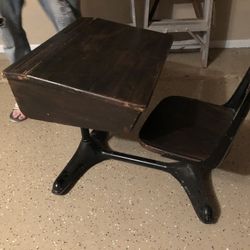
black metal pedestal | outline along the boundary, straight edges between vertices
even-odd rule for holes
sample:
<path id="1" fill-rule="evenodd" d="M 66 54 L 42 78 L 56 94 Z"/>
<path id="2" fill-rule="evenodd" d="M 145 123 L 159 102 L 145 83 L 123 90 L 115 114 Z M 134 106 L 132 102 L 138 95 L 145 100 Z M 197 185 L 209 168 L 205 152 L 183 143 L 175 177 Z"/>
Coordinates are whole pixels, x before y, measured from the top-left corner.
<path id="1" fill-rule="evenodd" d="M 61 173 L 54 182 L 52 192 L 58 195 L 63 195 L 69 192 L 71 189 L 86 171 L 96 164 L 104 160 L 113 159 L 132 163 L 164 171 L 169 173 L 177 179 L 183 187 L 188 195 L 197 214 L 201 221 L 205 223 L 213 223 L 215 220 L 214 212 L 216 205 L 216 201 L 210 181 L 210 171 L 197 166 L 193 166 L 189 164 L 177 162 L 175 163 L 167 163 L 163 162 L 136 156 L 113 151 L 108 148 L 107 141 L 108 133 L 99 131 L 93 131 L 90 135 L 88 129 L 82 129 L 82 133 L 83 137 L 75 154 Z"/>

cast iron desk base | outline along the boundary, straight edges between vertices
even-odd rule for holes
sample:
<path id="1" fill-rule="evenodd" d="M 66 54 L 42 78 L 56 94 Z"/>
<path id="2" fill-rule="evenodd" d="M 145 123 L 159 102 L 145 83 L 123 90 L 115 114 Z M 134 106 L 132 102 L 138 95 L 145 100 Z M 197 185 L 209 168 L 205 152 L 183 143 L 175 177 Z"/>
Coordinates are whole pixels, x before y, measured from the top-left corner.
<path id="1" fill-rule="evenodd" d="M 52 191 L 54 194 L 61 195 L 67 194 L 81 177 L 86 172 L 97 163 L 110 159 L 114 159 L 136 164 L 143 166 L 160 170 L 167 172 L 174 176 L 180 183 L 187 193 L 199 218 L 205 223 L 212 223 L 214 218 L 210 205 L 215 203 L 214 196 L 211 191 L 210 179 L 209 176 L 210 170 L 204 172 L 204 170 L 185 163 L 178 162 L 174 163 L 168 163 L 123 153 L 110 150 L 107 144 L 108 134 L 107 132 L 93 130 L 90 134 L 88 129 L 82 129 L 82 139 L 75 154 L 54 182 Z"/>

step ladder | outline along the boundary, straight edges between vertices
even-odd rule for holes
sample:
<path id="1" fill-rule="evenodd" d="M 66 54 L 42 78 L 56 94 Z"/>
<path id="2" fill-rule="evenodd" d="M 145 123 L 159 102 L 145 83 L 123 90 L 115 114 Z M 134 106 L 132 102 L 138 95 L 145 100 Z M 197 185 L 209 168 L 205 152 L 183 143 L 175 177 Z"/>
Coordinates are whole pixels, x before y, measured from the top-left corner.
<path id="1" fill-rule="evenodd" d="M 131 23 L 130 21 L 129 25 L 136 27 L 136 11 L 135 4 L 135 0 L 130 0 L 130 7 L 131 13 L 130 11 L 131 19 Z"/>
<path id="2" fill-rule="evenodd" d="M 159 4 L 160 0 L 145 0 L 144 4 L 144 15 L 143 28 L 153 30 L 166 33 L 172 33 L 183 32 L 187 33 L 191 36 L 192 40 L 178 42 L 174 42 L 173 47 L 190 48 L 195 47 L 200 48 L 201 56 L 201 61 L 202 67 L 207 67 L 208 63 L 208 59 L 210 39 L 210 35 L 212 19 L 213 5 L 213 0 L 191 0 L 196 16 L 196 18 L 188 19 L 172 19 L 154 20 L 153 18 Z"/>

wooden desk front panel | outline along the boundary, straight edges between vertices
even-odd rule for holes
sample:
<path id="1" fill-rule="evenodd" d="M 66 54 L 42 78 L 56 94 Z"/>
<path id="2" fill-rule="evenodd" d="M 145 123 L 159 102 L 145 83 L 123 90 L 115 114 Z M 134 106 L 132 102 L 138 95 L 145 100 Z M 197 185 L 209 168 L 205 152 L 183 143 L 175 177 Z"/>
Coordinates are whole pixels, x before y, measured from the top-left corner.
<path id="1" fill-rule="evenodd" d="M 125 106 L 115 105 L 106 99 L 86 93 L 63 88 L 59 86 L 48 84 L 35 80 L 28 80 L 24 81 L 20 80 L 12 80 L 9 81 L 12 91 L 16 94 L 15 97 L 23 112 L 31 118 L 44 121 L 53 122 L 80 127 L 91 128 L 99 130 L 109 131 L 121 133 L 126 133 L 130 131 L 141 112 Z"/>

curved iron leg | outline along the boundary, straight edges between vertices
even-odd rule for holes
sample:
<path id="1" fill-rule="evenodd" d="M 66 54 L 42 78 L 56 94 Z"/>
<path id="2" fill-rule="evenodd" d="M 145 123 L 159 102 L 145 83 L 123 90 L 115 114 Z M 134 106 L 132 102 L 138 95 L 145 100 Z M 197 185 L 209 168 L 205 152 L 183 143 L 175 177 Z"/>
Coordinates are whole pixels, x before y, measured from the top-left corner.
<path id="1" fill-rule="evenodd" d="M 100 153 L 102 152 L 98 145 L 92 138 L 86 130 L 83 134 L 83 138 L 78 147 L 75 153 L 67 165 L 60 174 L 55 181 L 53 185 L 52 192 L 58 195 L 63 195 L 69 192 L 85 172 L 93 166 L 102 161 L 106 158 Z"/>
<path id="2" fill-rule="evenodd" d="M 214 194 L 211 181 L 211 171 L 203 168 L 200 166 L 196 166 L 188 165 L 184 167 L 177 167 L 171 174 L 178 180 L 185 190 L 189 197 L 195 211 L 201 221 L 205 223 L 211 223 L 215 222 L 217 215 L 218 217 L 219 208 L 218 203 Z"/>

